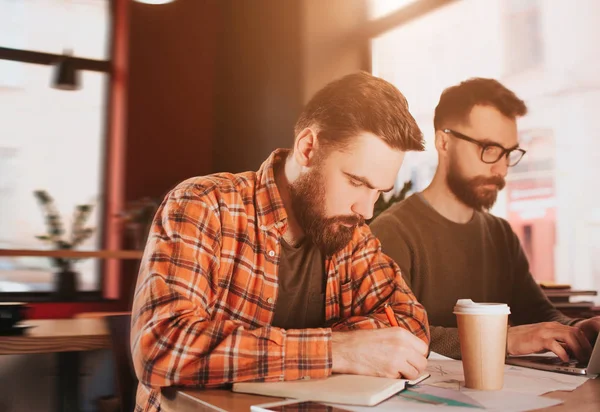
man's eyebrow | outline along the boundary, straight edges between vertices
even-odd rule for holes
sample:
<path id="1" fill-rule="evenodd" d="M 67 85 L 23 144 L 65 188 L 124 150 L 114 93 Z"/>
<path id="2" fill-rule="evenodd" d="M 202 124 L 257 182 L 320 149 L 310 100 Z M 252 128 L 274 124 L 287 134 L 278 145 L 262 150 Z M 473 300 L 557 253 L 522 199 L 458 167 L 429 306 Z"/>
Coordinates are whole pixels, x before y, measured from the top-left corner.
<path id="1" fill-rule="evenodd" d="M 482 139 L 477 141 L 487 145 L 492 145 L 501 147 L 506 150 L 511 151 L 519 148 L 521 146 L 518 144 L 510 148 L 504 148 L 504 146 L 499 143 L 489 139 Z"/>
<path id="2" fill-rule="evenodd" d="M 376 188 L 367 178 L 355 175 L 347 172 L 343 172 L 346 176 L 350 178 L 360 182 L 370 189 L 375 190 L 379 190 L 379 191 L 384 193 L 392 191 L 394 188 L 394 186 L 390 187 L 391 188 L 381 190 Z"/>

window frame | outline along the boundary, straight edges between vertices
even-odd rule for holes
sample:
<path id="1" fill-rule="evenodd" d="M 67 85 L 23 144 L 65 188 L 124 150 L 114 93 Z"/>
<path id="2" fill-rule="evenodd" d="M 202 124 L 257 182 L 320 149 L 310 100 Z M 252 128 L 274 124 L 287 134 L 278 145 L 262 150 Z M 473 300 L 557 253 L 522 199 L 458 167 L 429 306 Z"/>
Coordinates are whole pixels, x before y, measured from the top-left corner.
<path id="1" fill-rule="evenodd" d="M 104 108 L 103 119 L 101 134 L 104 138 L 103 149 L 99 154 L 105 160 L 101 161 L 102 166 L 100 188 L 105 193 L 109 188 L 109 172 L 112 161 L 108 156 L 111 133 L 113 95 L 115 43 L 116 17 L 117 10 L 122 2 L 118 0 L 106 0 L 108 9 L 107 32 L 107 52 L 108 58 L 104 60 L 93 59 L 70 56 L 76 69 L 82 71 L 92 71 L 104 73 L 108 76 L 103 96 Z M 0 60 L 51 66 L 64 57 L 59 54 L 5 47 L 0 44 Z M 92 291 L 78 291 L 74 302 L 89 302 L 106 300 L 105 295 L 106 275 L 105 270 L 107 266 L 105 260 L 101 259 L 97 263 L 98 272 L 97 283 L 97 289 Z M 55 295 L 56 290 L 46 292 L 0 292 L 0 301 L 51 302 L 59 302 Z M 106 248 L 107 242 L 107 222 L 108 218 L 107 207 L 107 196 L 103 196 L 101 207 L 102 212 L 99 217 L 98 227 L 102 228 L 99 238 L 99 244 Z M 12 249 L 3 249 L 9 253 Z M 15 257 L 19 251 L 15 249 Z"/>

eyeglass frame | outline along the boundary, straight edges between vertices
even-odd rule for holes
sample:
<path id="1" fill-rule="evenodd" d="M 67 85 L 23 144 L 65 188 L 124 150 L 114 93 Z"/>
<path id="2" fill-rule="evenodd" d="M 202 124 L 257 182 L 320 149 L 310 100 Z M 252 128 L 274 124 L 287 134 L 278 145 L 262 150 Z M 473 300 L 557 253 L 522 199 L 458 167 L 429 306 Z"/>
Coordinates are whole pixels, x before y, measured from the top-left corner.
<path id="1" fill-rule="evenodd" d="M 521 157 L 519 159 L 516 163 L 512 164 L 508 164 L 508 167 L 512 167 L 517 165 L 520 162 L 527 151 L 521 148 L 517 147 L 510 149 L 506 149 L 501 145 L 497 143 L 485 143 L 477 140 L 461 133 L 450 129 L 446 128 L 441 130 L 445 133 L 450 134 L 462 140 L 473 143 L 477 145 L 481 148 L 480 159 L 483 163 L 490 164 L 494 164 L 501 160 L 505 156 L 508 160 L 508 156 L 514 151 L 518 151 L 522 153 Z M 499 157 L 494 161 L 488 162 L 483 159 L 485 150 L 489 147 L 499 147 L 502 151 Z"/>

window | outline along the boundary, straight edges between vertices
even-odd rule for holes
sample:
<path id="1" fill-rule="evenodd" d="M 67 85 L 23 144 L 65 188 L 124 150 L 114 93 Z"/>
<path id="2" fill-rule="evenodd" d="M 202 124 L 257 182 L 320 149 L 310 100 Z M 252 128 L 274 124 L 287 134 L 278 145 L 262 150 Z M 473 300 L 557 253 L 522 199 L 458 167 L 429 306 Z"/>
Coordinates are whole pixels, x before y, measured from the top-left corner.
<path id="1" fill-rule="evenodd" d="M 0 43 L 0 47 L 9 47 L 10 44 L 13 48 L 23 48 L 23 44 L 25 39 L 25 33 L 21 25 L 25 3 L 26 2 L 17 0 L 0 0 Z M 14 62 L 0 60 L 0 89 L 11 87 L 18 87 L 22 85 L 22 77 L 19 72 L 19 64 Z"/>
<path id="2" fill-rule="evenodd" d="M 526 70 L 536 68 L 542 63 L 543 55 L 543 49 L 541 27 L 542 20 L 540 13 L 539 0 L 509 0 L 505 2 L 506 10 L 504 19 L 506 44 L 505 49 L 507 74 L 517 74 Z"/>
<path id="3" fill-rule="evenodd" d="M 419 0 L 370 0 L 369 8 L 370 16 L 373 19 L 381 18 L 399 10 Z"/>
<path id="4" fill-rule="evenodd" d="M 519 121 L 520 144 L 529 152 L 519 165 L 509 171 L 506 188 L 502 191 L 492 213 L 507 219 L 529 254 L 532 273 L 536 279 L 570 284 L 579 289 L 600 289 L 599 238 L 600 195 L 596 189 L 600 168 L 600 131 L 596 108 L 600 106 L 600 85 L 597 74 L 600 69 L 600 58 L 594 40 L 600 37 L 600 2 L 586 2 L 575 8 L 567 2 L 480 0 L 456 0 L 373 38 L 371 44 L 373 73 L 395 84 L 407 97 L 411 111 L 426 136 L 425 153 L 408 153 L 397 182 L 412 179 L 415 190 L 423 190 L 430 182 L 438 162 L 434 145 L 433 114 L 441 93 L 445 88 L 471 77 L 495 77 L 527 102 L 529 114 Z M 561 30 L 541 30 L 545 27 L 553 27 Z"/>
<path id="5" fill-rule="evenodd" d="M 95 208 L 86 225 L 96 228 L 95 234 L 79 247 L 88 250 L 98 248 L 102 235 L 100 218 L 103 207 L 103 197 L 105 126 L 109 73 L 97 71 L 84 71 L 80 73 L 81 89 L 74 91 L 63 91 L 51 87 L 55 66 L 4 60 L 0 51 L 0 111 L 2 118 L 0 127 L 0 249 L 55 249 L 35 237 L 47 233 L 42 211 L 33 194 L 35 190 L 44 189 L 54 198 L 68 235 L 76 205 L 91 204 Z M 0 0 L 0 48 L 24 50 L 34 56 L 38 52 L 62 54 L 64 48 L 73 49 L 75 57 L 106 59 L 109 24 L 109 0 Z M 48 292 L 53 290 L 54 268 L 50 259 L 42 257 L 0 257 L 0 292 Z M 82 260 L 74 267 L 79 274 L 79 289 L 83 291 L 96 291 L 100 289 L 98 262 L 94 260 Z"/>
<path id="6" fill-rule="evenodd" d="M 0 47 L 26 50 L 56 54 L 61 54 L 66 49 L 72 50 L 75 56 L 99 60 L 107 60 L 109 56 L 108 40 L 109 24 L 109 0 L 0 0 Z"/>

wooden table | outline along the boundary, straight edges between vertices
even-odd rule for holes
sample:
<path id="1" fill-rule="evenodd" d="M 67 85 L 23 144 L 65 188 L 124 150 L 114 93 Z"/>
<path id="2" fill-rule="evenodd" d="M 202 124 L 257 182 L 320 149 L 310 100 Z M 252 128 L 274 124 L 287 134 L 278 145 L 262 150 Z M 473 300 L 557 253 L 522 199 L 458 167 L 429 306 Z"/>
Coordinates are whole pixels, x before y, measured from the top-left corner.
<path id="1" fill-rule="evenodd" d="M 213 389 L 209 390 L 200 390 L 192 389 L 182 390 L 164 389 L 163 398 L 161 405 L 164 412 L 221 412 L 225 411 L 232 412 L 250 412 L 250 406 L 262 403 L 274 402 L 280 399 L 278 398 L 236 393 L 226 390 Z M 538 410 L 538 411 L 561 412 L 565 411 L 590 412 L 600 412 L 600 377 L 588 381 L 572 392 L 557 391 L 544 395 L 552 398 L 564 400 L 564 404 Z"/>
<path id="2" fill-rule="evenodd" d="M 110 347 L 110 342 L 108 329 L 103 319 L 95 318 L 88 319 L 82 318 L 80 319 L 60 319 L 28 320 L 23 323 L 33 326 L 21 336 L 0 336 L 0 355 L 39 353 L 56 353 L 85 351 Z"/>
<path id="3" fill-rule="evenodd" d="M 97 318 L 85 319 L 62 319 L 30 320 L 23 323 L 33 326 L 21 336 L 0 336 L 0 355 L 46 353 L 56 353 L 58 373 L 56 411 L 63 412 L 79 411 L 79 352 L 106 348 L 110 348 L 110 335 L 104 320 Z"/>

